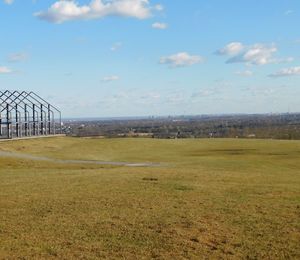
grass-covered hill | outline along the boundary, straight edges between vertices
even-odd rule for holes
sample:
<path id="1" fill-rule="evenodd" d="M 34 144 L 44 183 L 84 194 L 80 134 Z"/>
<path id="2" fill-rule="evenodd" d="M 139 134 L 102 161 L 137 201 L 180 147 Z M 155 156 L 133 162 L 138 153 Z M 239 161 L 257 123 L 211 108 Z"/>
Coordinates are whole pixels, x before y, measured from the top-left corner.
<path id="1" fill-rule="evenodd" d="M 28 259 L 37 258 L 84 259 L 107 258 L 145 259 L 154 258 L 162 259 L 243 258 L 255 259 L 260 258 L 276 259 L 291 258 L 296 259 L 300 257 L 300 141 L 217 139 L 158 140 L 152 139 L 91 139 L 62 137 L 6 142 L 0 142 L 0 259 Z M 73 163 L 78 160 L 141 163 L 154 163 L 153 166 L 137 167 L 79 162 Z"/>

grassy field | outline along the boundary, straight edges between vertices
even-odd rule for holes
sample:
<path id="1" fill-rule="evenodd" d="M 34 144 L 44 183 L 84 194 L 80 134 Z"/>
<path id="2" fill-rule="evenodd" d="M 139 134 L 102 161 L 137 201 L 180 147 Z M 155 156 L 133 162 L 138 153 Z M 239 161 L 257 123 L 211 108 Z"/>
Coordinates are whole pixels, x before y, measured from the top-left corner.
<path id="1" fill-rule="evenodd" d="M 142 259 L 204 259 L 211 258 L 236 259 L 240 258 L 255 259 L 300 259 L 300 141 L 250 140 L 226 139 L 180 140 L 128 139 L 85 139 L 61 137 L 55 138 L 15 141 L 0 143 L 0 151 L 8 151 L 58 159 L 95 160 L 132 162 L 149 162 L 160 163 L 159 167 L 133 167 L 86 164 L 64 164 L 52 161 L 36 161 L 28 159 L 0 157 L 0 259 L 32 259 L 36 258 L 85 259 L 107 258 Z"/>

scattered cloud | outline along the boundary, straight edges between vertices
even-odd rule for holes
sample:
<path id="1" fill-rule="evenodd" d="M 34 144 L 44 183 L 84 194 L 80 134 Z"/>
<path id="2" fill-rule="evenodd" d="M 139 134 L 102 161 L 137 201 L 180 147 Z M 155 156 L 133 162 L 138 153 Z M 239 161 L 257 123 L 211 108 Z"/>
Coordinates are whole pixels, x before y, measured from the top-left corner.
<path id="1" fill-rule="evenodd" d="M 248 92 L 251 96 L 257 97 L 268 96 L 272 96 L 279 91 L 278 87 L 260 86 L 251 86 L 246 88 L 242 91 Z"/>
<path id="2" fill-rule="evenodd" d="M 122 46 L 123 45 L 122 42 L 116 42 L 118 43 L 114 43 L 111 47 L 110 50 L 112 51 L 116 51 L 120 49 Z"/>
<path id="3" fill-rule="evenodd" d="M 274 59 L 274 63 L 278 64 L 283 63 L 287 63 L 291 62 L 295 60 L 294 57 L 288 57 L 284 58 L 280 58 Z"/>
<path id="4" fill-rule="evenodd" d="M 237 55 L 229 59 L 226 63 L 243 63 L 255 65 L 263 65 L 276 62 L 275 61 L 274 57 L 273 59 L 274 52 L 275 54 L 278 50 L 274 45 L 268 46 L 261 44 L 256 44 L 252 46 L 251 46 L 244 51 Z"/>
<path id="5" fill-rule="evenodd" d="M 249 77 L 253 75 L 253 72 L 249 70 L 244 70 L 246 71 L 239 71 L 235 72 L 235 74 L 241 76 L 245 77 Z"/>
<path id="6" fill-rule="evenodd" d="M 148 93 L 145 94 L 140 96 L 141 99 L 158 99 L 162 96 L 158 93 L 152 92 Z"/>
<path id="7" fill-rule="evenodd" d="M 0 74 L 9 74 L 13 72 L 10 68 L 4 66 L 0 66 Z"/>
<path id="8" fill-rule="evenodd" d="M 11 4 L 15 1 L 13 0 L 4 0 L 4 3 L 7 4 Z"/>
<path id="9" fill-rule="evenodd" d="M 156 102 L 160 102 L 161 96 L 161 94 L 160 93 L 152 92 L 148 92 L 150 93 L 145 93 L 139 96 L 135 99 L 137 103 L 142 104 L 148 105 L 158 103 Z"/>
<path id="10" fill-rule="evenodd" d="M 201 90 L 196 92 L 191 95 L 191 98 L 195 98 L 208 97 L 213 95 L 216 94 L 216 90 L 214 89 L 203 89 L 205 90 Z"/>
<path id="11" fill-rule="evenodd" d="M 157 23 L 154 23 L 152 24 L 152 28 L 157 29 L 158 29 L 162 30 L 167 29 L 168 25 L 165 23 L 155 22 Z"/>
<path id="12" fill-rule="evenodd" d="M 81 44 L 82 44 L 82 45 L 87 43 L 88 41 L 89 40 L 85 37 L 81 36 L 82 37 L 79 37 L 75 39 L 76 43 Z"/>
<path id="13" fill-rule="evenodd" d="M 108 16 L 116 16 L 131 17 L 139 19 L 145 19 L 151 17 L 151 9 L 153 9 L 150 5 L 148 0 L 112 0 L 108 1 L 100 0 L 91 0 L 90 4 L 84 5 L 80 5 L 74 0 L 60 0 L 51 5 L 48 10 L 35 13 L 34 15 L 39 18 L 46 21 L 54 23 L 62 23 L 67 21 L 76 20 L 84 20 L 97 19 Z M 158 10 L 158 4 L 154 9 Z"/>
<path id="14" fill-rule="evenodd" d="M 128 99 L 129 98 L 129 94 L 125 92 L 118 92 L 117 94 L 113 95 L 113 99 L 117 100 L 121 100 Z"/>
<path id="15" fill-rule="evenodd" d="M 19 52 L 21 53 L 13 53 L 8 56 L 8 61 L 11 62 L 19 62 L 24 61 L 28 59 L 28 54 L 24 52 Z"/>
<path id="16" fill-rule="evenodd" d="M 277 58 L 273 56 L 278 52 L 277 48 L 274 44 L 268 45 L 258 43 L 250 46 L 246 46 L 241 43 L 237 42 L 232 42 L 216 52 L 217 54 L 231 56 L 225 63 L 244 63 L 247 65 L 264 65 L 273 63 L 277 64 L 280 63 L 284 63 L 293 61 L 293 57 L 281 58 Z"/>
<path id="17" fill-rule="evenodd" d="M 293 13 L 295 12 L 292 10 L 288 10 L 284 12 L 284 16 L 285 14 L 287 16 L 292 14 Z"/>
<path id="18" fill-rule="evenodd" d="M 300 77 L 300 66 L 296 67 L 285 68 L 279 71 L 269 75 L 271 77 L 283 77 L 294 76 L 299 75 Z"/>
<path id="19" fill-rule="evenodd" d="M 203 62 L 203 57 L 195 55 L 190 55 L 190 54 L 186 52 L 182 52 L 176 54 L 160 58 L 160 64 L 167 64 L 171 67 L 185 67 L 189 66 Z"/>
<path id="20" fill-rule="evenodd" d="M 116 81 L 120 79 L 119 76 L 113 75 L 112 76 L 108 76 L 103 78 L 102 81 L 105 82 L 109 82 Z"/>
<path id="21" fill-rule="evenodd" d="M 175 105 L 179 105 L 186 102 L 186 98 L 183 92 L 173 92 L 175 93 L 171 93 L 166 96 L 165 102 L 169 104 Z"/>
<path id="22" fill-rule="evenodd" d="M 219 55 L 234 55 L 239 53 L 244 49 L 244 45 L 242 43 L 238 42 L 232 42 L 230 43 L 224 47 L 216 51 L 216 54 Z"/>
<path id="23" fill-rule="evenodd" d="M 163 11 L 164 9 L 163 5 L 159 4 L 156 4 L 154 7 L 155 10 L 159 11 Z"/>

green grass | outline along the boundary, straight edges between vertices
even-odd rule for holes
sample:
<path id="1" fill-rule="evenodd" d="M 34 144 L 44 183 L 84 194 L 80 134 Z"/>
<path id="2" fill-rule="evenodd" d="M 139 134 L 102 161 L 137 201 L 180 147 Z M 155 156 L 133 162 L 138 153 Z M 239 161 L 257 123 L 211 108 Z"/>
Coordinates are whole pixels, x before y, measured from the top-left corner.
<path id="1" fill-rule="evenodd" d="M 0 158 L 0 259 L 9 259 L 56 258 L 65 259 L 80 258 L 84 259 L 107 258 L 146 259 L 153 258 L 164 259 L 241 258 L 296 259 L 300 257 L 300 141 L 292 141 L 220 139 L 199 140 L 108 139 L 50 138 L 0 143 L 0 150 L 17 152 L 62 159 L 119 161 L 130 162 L 150 162 L 161 163 L 160 167 L 144 167 L 138 168 L 89 165 L 71 165 L 40 161 L 8 158 Z"/>

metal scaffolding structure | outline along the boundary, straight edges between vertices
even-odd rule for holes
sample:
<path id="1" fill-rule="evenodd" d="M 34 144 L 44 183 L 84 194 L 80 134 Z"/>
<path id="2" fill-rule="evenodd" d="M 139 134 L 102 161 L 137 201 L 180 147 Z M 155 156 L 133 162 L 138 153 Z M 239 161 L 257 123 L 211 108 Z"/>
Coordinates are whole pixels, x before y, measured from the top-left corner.
<path id="1" fill-rule="evenodd" d="M 6 91 L 0 91 L 0 139 L 8 139 L 25 137 L 62 134 L 62 127 L 61 112 L 56 107 L 52 105 L 35 93 L 23 91 L 22 92 L 5 90 Z"/>

